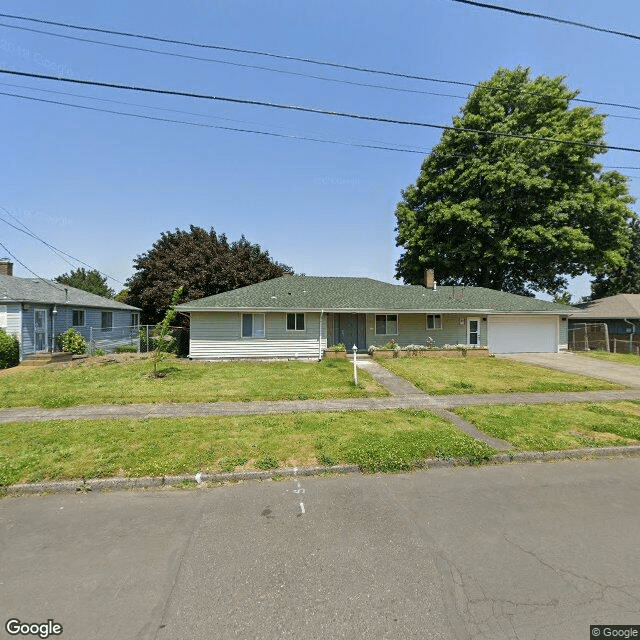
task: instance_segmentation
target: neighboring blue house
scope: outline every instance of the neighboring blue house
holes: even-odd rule
[[[20,345],[20,360],[39,353],[57,351],[56,337],[72,327],[96,348],[100,348],[106,352],[112,351],[120,344],[132,344],[139,348],[139,308],[124,304],[53,281],[14,277],[12,262],[0,259],[0,329],[18,338]]]

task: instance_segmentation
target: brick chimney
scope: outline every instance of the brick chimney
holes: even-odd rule
[[[0,275],[13,276],[13,263],[7,259],[0,259]]]
[[[435,290],[436,286],[434,269],[425,269],[424,274],[424,286],[428,289]]]

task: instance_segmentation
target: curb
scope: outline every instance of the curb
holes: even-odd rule
[[[204,473],[156,477],[87,479],[78,480],[17,484],[0,488],[0,494],[11,495],[49,493],[86,493],[94,491],[110,491],[173,486],[185,483],[193,484],[235,482],[253,480],[266,480],[275,478],[301,476],[317,476],[327,473],[347,474],[362,473],[357,465],[335,465],[330,467],[326,466],[318,466],[299,468],[286,468],[210,474]],[[448,459],[432,458],[421,460],[415,466],[423,470],[456,467],[554,461],[563,460],[595,459],[619,456],[628,457],[640,455],[640,445],[622,447],[586,448],[560,451],[505,453],[498,454],[481,463],[472,463],[466,458],[452,458]]]

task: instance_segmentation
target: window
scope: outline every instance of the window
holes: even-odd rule
[[[7,306],[5,305],[0,305],[0,328],[5,328],[5,330],[8,326],[8,319]]]
[[[395,315],[376,315],[376,335],[398,335],[398,317]]]
[[[265,318],[264,314],[252,314],[242,314],[242,338],[265,338]]]
[[[305,318],[304,313],[287,313],[287,325],[286,327],[288,331],[305,331]]]
[[[135,312],[131,312],[131,323],[132,327],[137,329],[139,326],[139,313]]]
[[[101,319],[101,331],[112,331],[113,325],[113,312],[103,311]]]
[[[440,314],[427,314],[427,330],[442,329],[442,318]]]
[[[74,309],[72,312],[72,327],[83,327],[85,324],[85,311],[83,310]]]
[[[468,344],[473,346],[480,345],[480,322],[478,318],[468,318]]]

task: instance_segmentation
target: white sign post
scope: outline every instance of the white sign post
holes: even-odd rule
[[[353,355],[354,375],[354,382],[356,386],[358,385],[357,366],[356,362],[357,354],[357,347],[354,343],[353,350]]]

